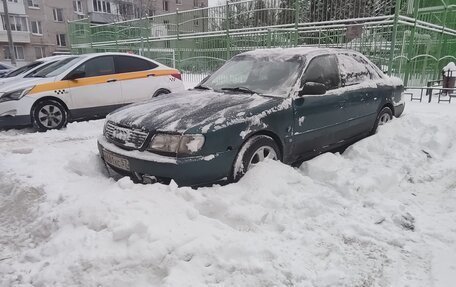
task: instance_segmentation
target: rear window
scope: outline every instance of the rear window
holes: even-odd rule
[[[348,86],[358,84],[370,80],[371,76],[368,69],[366,64],[356,60],[352,55],[342,54],[338,54],[339,63],[339,67],[341,82],[342,86]]]
[[[158,65],[150,61],[145,60],[140,58],[128,56],[116,56],[115,59],[116,72],[119,73],[124,73],[149,70],[156,68]]]

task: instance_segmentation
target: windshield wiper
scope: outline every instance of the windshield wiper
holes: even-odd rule
[[[198,85],[193,88],[195,89],[206,90],[210,90],[210,88],[205,86],[199,85]]]
[[[246,87],[228,87],[224,88],[221,88],[221,90],[226,91],[232,91],[245,93],[254,94],[258,94],[258,93]]]

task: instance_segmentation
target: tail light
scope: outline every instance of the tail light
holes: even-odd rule
[[[182,80],[181,75],[180,73],[174,73],[170,75],[177,79]]]

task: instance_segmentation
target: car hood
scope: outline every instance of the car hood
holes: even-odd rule
[[[36,85],[41,84],[52,82],[54,81],[54,78],[10,78],[15,80],[14,81],[6,82],[5,84],[1,85],[0,86],[0,92],[2,93],[19,89],[25,88]]]
[[[260,95],[221,93],[213,91],[188,90],[183,92],[163,95],[144,102],[130,105],[113,112],[107,118],[108,120],[121,125],[141,129],[145,129],[150,131],[157,130],[175,132],[185,132],[192,128],[192,132],[205,133],[211,130],[216,130],[232,124],[248,121],[258,121],[262,114],[266,115],[268,110],[274,110],[281,109],[285,107],[282,103],[288,99],[260,96]]]

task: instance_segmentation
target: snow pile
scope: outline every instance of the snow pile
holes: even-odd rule
[[[70,124],[66,130],[43,133],[0,132],[0,286],[291,286],[451,286],[455,280],[456,256],[456,131],[453,124],[456,120],[452,105],[424,105],[408,103],[408,110],[403,117],[380,129],[377,134],[353,145],[343,155],[327,153],[294,168],[275,162],[261,164],[247,174],[239,183],[195,190],[175,186],[134,184],[127,178],[109,179],[98,157],[96,138],[102,131],[103,121]]]
[[[452,76],[456,77],[456,64],[454,62],[450,62],[443,68],[443,72],[444,72],[446,76]]]

